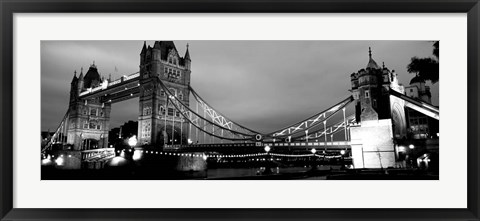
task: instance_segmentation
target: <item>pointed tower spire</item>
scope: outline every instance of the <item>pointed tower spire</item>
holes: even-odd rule
[[[374,69],[380,69],[380,68],[377,63],[373,60],[372,56],[372,52],[370,46],[369,48],[369,61],[367,65],[367,68]]]
[[[187,47],[186,52],[184,58],[185,60],[189,59],[187,60],[192,60],[190,59],[189,50],[189,45],[187,42],[186,49]]]
[[[71,82],[73,85],[78,79],[76,75],[77,72],[76,71],[75,69],[73,78]]]
[[[141,54],[145,54],[147,49],[146,45],[146,41],[144,41],[144,44],[142,48]]]
[[[81,67],[81,72],[80,73],[79,80],[83,80],[83,67]]]

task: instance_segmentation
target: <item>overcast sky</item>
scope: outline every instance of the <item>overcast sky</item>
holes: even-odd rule
[[[185,53],[187,43],[189,43],[192,63],[191,85],[208,103],[231,119],[252,129],[262,132],[270,132],[309,117],[337,103],[350,95],[350,74],[366,67],[368,60],[368,47],[371,47],[374,60],[380,65],[384,62],[386,67],[397,72],[400,82],[407,86],[413,75],[407,72],[406,68],[412,56],[432,57],[432,42],[426,41],[174,41],[181,56]],[[78,76],[82,66],[85,73],[94,60],[100,74],[106,78],[111,74],[113,79],[139,71],[139,55],[144,41],[41,41],[41,112],[42,131],[55,130],[68,107],[70,85],[75,69]],[[111,128],[116,127],[129,120],[138,120],[138,98],[112,105]],[[438,105],[438,83],[432,86],[432,101],[434,105]],[[154,41],[146,41],[149,45],[153,46]]]

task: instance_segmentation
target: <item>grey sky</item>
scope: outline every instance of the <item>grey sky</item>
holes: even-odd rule
[[[368,60],[368,47],[372,47],[373,58],[380,65],[385,61],[385,66],[396,71],[402,84],[407,85],[413,76],[405,70],[412,56],[425,57],[432,57],[432,42],[426,41],[174,41],[181,56],[185,53],[187,43],[189,43],[192,62],[191,85],[208,103],[231,119],[252,129],[263,132],[269,132],[291,124],[310,116],[331,106],[350,95],[350,74],[366,67]],[[100,74],[107,78],[110,73],[113,79],[139,71],[139,55],[144,41],[41,41],[41,113],[42,130],[55,130],[68,107],[69,92],[74,70],[79,74],[81,66],[85,72],[94,60]],[[111,128],[116,127],[128,120],[137,120],[138,110],[138,98],[112,105]],[[432,103],[438,106],[438,91],[439,83],[432,86]],[[152,46],[155,41],[146,41]]]

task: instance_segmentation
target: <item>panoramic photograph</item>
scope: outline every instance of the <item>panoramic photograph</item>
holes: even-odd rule
[[[439,180],[439,41],[286,41],[282,40],[260,41],[150,40],[104,41],[41,41],[41,136],[40,163],[42,180]]]

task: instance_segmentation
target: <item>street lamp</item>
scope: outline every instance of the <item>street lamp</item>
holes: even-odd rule
[[[317,149],[313,148],[312,147],[311,152],[313,155],[312,159],[313,157],[312,164],[312,170],[315,170],[316,168],[316,164],[315,163],[316,159],[315,156],[316,150]]]
[[[267,159],[264,160],[267,160],[267,162],[265,166],[265,169],[264,174],[269,174],[273,171],[271,169]],[[267,154],[268,156],[268,154],[271,149],[268,145],[266,146],[265,146],[264,150],[265,150]]]
[[[341,150],[340,153],[342,155],[346,154],[345,153],[345,150]]]
[[[410,167],[413,167],[413,159],[414,155],[413,151],[415,147],[413,144],[411,144],[408,146],[411,151],[410,151],[408,155]]]

